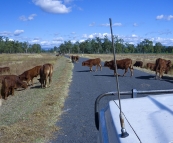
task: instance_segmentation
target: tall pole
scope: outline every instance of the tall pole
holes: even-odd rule
[[[120,92],[119,88],[118,75],[117,70],[116,57],[115,53],[114,40],[112,29],[112,23],[111,18],[109,18],[110,24],[111,35],[112,41],[113,54],[114,58],[114,65],[115,69],[114,67],[114,73],[116,73],[116,79],[118,96],[119,103],[120,113],[119,118],[120,116],[121,131],[122,134],[121,135],[122,138],[124,138],[128,136],[129,135],[126,131],[125,127],[124,120],[122,112],[121,104],[120,97]]]

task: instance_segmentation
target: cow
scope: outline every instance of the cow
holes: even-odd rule
[[[134,65],[132,65],[138,67],[142,68],[143,64],[143,62],[141,61],[136,61]]]
[[[150,69],[151,71],[155,71],[156,68],[155,63],[147,63],[146,65],[147,69]]]
[[[125,76],[125,75],[128,70],[128,67],[130,69],[131,73],[131,78],[133,75],[133,69],[132,60],[128,58],[120,60],[116,60],[117,68],[118,69],[125,69],[125,71],[123,75],[121,76]],[[119,74],[116,73],[115,69],[115,65],[114,60],[110,60],[112,61],[105,61],[104,65],[105,67],[109,67],[110,69],[115,71],[114,73],[114,77],[116,74],[119,75]]]
[[[155,65],[156,65],[155,73],[156,72],[155,76],[156,74],[155,79],[157,79],[157,73],[159,73],[159,78],[161,79],[163,75],[163,73],[167,74],[168,72],[172,66],[172,65],[170,60],[166,60],[161,58],[157,58],[159,59],[156,59]]]
[[[3,96],[6,101],[7,99],[7,97],[12,94],[13,96],[14,94],[14,89],[21,88],[27,89],[26,88],[28,87],[26,83],[26,82],[21,81],[17,75],[6,75],[2,80],[1,92],[2,98]]]
[[[99,65],[100,69],[100,72],[102,70],[101,59],[100,58],[96,58],[94,59],[90,59],[83,62],[82,61],[82,66],[88,66],[90,69],[90,73],[92,70],[92,66],[96,66],[96,70],[94,71],[97,71]]]
[[[49,63],[46,64],[44,64],[40,69],[40,79],[37,80],[39,80],[41,84],[41,88],[46,87],[47,87],[47,82],[49,76],[49,87],[52,80],[51,77],[52,79],[53,69],[53,65]]]
[[[10,67],[0,67],[0,72],[1,74],[6,72],[10,74]]]
[[[74,62],[78,62],[79,58],[79,56],[73,56],[72,54],[71,59],[71,60],[74,64]]]
[[[36,66],[31,69],[27,70],[21,74],[20,73],[19,77],[22,81],[26,81],[29,86],[29,84],[30,80],[31,82],[32,87],[33,85],[33,78],[38,76],[40,73],[40,68],[43,66],[40,65],[38,66]]]

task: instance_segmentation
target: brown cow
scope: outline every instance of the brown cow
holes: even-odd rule
[[[0,74],[1,74],[6,72],[10,74],[10,67],[0,67]]]
[[[129,68],[131,72],[131,76],[133,76],[133,69],[132,60],[128,58],[120,60],[116,60],[117,65],[117,69],[125,69],[125,71],[123,75],[121,76],[125,76],[125,75],[128,70],[128,68]],[[105,61],[104,65],[105,67],[109,67],[111,70],[115,70],[115,67],[114,60],[110,60],[112,61]],[[116,72],[113,74],[116,75]]]
[[[2,80],[1,95],[4,96],[5,101],[6,100],[9,94],[10,96],[10,94],[14,95],[14,89],[20,88],[21,87],[25,89],[28,87],[26,83],[26,82],[21,81],[17,75],[6,75]]]
[[[73,63],[75,62],[78,62],[79,58],[79,56],[73,56],[72,54],[71,59]]]
[[[155,67],[156,69],[155,63],[147,63],[146,65],[148,70],[149,68],[151,71],[155,71]]]
[[[50,78],[52,78],[53,70],[53,65],[48,63],[46,64],[44,64],[40,69],[40,79],[37,80],[39,80],[41,84],[41,88],[46,87],[47,87],[47,80],[49,76],[49,87],[52,79]]]
[[[159,78],[161,79],[163,75],[164,72],[166,75],[172,66],[171,61],[169,60],[167,60],[159,58],[155,60],[157,61],[155,62],[156,66],[156,74],[155,78],[157,79],[157,74],[159,71]]]
[[[92,70],[92,66],[96,66],[96,70],[94,71],[97,71],[99,65],[100,69],[100,72],[102,70],[101,59],[99,58],[95,58],[97,59],[90,59],[83,62],[82,61],[82,66],[86,66],[90,67],[90,73]]]
[[[141,61],[136,61],[134,65],[132,65],[138,67],[142,68],[143,64],[143,62]]]
[[[19,78],[23,81],[26,81],[29,86],[29,81],[31,81],[31,85],[33,85],[33,78],[38,76],[40,72],[40,68],[43,66],[40,65],[38,66],[37,66],[24,72],[20,75],[19,74]]]

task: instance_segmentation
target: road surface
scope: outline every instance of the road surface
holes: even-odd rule
[[[54,143],[96,143],[97,139],[98,131],[96,130],[94,118],[94,106],[95,100],[98,95],[112,91],[117,91],[116,84],[116,79],[113,75],[113,71],[106,67],[102,67],[102,71],[93,72],[89,72],[89,67],[82,66],[82,62],[88,59],[84,58],[80,58],[78,63],[74,63],[73,76],[71,84],[69,88],[69,95],[66,100],[62,115],[60,120],[57,124],[61,129],[56,135],[56,139],[49,142]],[[130,70],[128,70],[125,77],[118,77],[119,83],[120,91],[131,91],[132,89],[143,90],[155,90],[168,89],[172,89],[173,85],[173,78],[165,77],[161,80],[155,80],[153,74],[146,73],[138,70],[134,70],[134,76],[130,78]],[[105,106],[109,100],[113,99],[117,99],[117,97],[112,96],[106,99],[102,99],[101,108]],[[124,70],[118,70],[118,73],[122,75],[124,72]],[[94,70],[97,67],[93,67]],[[122,107],[123,110],[123,104]]]

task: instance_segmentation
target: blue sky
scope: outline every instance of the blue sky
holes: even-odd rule
[[[113,34],[124,40],[124,42],[136,45],[145,39],[148,39],[154,42],[154,43],[159,42],[166,46],[173,46],[173,0],[0,0],[0,36],[5,36],[12,40],[23,42],[25,41],[31,44],[35,43],[39,44],[44,48],[53,48],[54,46],[58,46],[65,41],[70,41],[74,42],[78,41],[81,42],[89,38],[100,37],[101,39],[105,35],[110,36],[109,18],[112,18]]]

